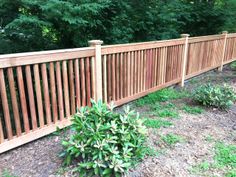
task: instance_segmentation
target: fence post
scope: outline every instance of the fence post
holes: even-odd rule
[[[222,71],[223,70],[224,60],[226,48],[227,39],[228,31],[223,31],[222,34],[224,37],[223,54],[222,52],[222,55],[221,64],[219,68],[218,67],[218,71]]]
[[[184,87],[184,85],[186,70],[187,59],[188,51],[188,40],[190,35],[188,34],[181,34],[181,38],[185,38],[185,41],[184,52],[182,66],[181,81],[180,86],[183,87]]]
[[[102,63],[101,50],[101,46],[103,43],[103,41],[99,40],[92,40],[88,42],[90,47],[95,47],[95,59],[94,57],[95,63],[95,68],[92,69],[95,69],[94,77],[95,81],[95,98],[93,99],[97,100],[95,101],[102,100],[103,95],[102,94]]]

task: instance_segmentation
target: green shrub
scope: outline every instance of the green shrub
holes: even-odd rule
[[[236,62],[234,62],[230,64],[230,68],[233,70],[236,70]]]
[[[155,119],[147,119],[144,121],[144,125],[149,128],[156,128],[158,129],[162,127],[168,127],[172,125],[174,125],[170,122],[165,120]]]
[[[217,85],[208,84],[201,86],[196,89],[193,95],[194,100],[205,106],[209,106],[225,109],[229,107],[234,103],[236,99],[236,95],[234,90],[232,87],[225,85]]]
[[[92,100],[92,107],[81,108],[79,112],[74,115],[72,122],[72,128],[75,133],[68,140],[62,141],[66,151],[61,155],[65,156],[65,164],[69,165],[73,159],[82,159],[74,170],[79,172],[81,176],[95,176],[93,175],[109,177],[110,176],[120,176],[132,166],[132,162],[136,161],[143,156],[143,149],[147,130],[139,116],[132,111],[127,107],[122,115],[114,112],[112,106],[110,109],[100,101],[96,103]]]
[[[193,106],[184,105],[182,109],[183,110],[187,113],[196,115],[199,114],[203,113],[204,111],[202,108]]]

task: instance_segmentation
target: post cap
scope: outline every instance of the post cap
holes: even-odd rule
[[[94,46],[103,44],[103,41],[101,40],[90,40],[89,42],[88,40],[89,46]]]
[[[188,34],[181,34],[181,37],[184,38],[191,36]]]
[[[222,31],[222,34],[228,34],[228,31]]]

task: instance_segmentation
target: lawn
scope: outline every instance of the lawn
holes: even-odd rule
[[[222,73],[212,71],[198,77],[189,80],[184,88],[177,87],[173,87],[159,91],[128,104],[131,108],[137,110],[144,119],[144,123],[148,129],[148,134],[146,158],[140,163],[129,171],[128,176],[131,177],[184,176],[215,176],[236,177],[236,105],[232,106],[229,110],[225,111],[214,108],[209,108],[203,107],[192,101],[191,94],[194,88],[205,83],[227,83],[236,89],[236,72],[227,66]],[[62,159],[57,155],[62,151],[61,140],[70,134],[70,130],[64,130],[5,153],[0,156],[0,173],[4,177],[8,177],[15,176],[19,177],[30,176],[79,176],[70,171],[71,167],[66,168],[62,167]],[[122,108],[117,108],[118,112]]]

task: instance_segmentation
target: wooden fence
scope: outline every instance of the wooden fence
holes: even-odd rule
[[[216,68],[222,69],[223,65],[236,60],[236,34],[228,34],[225,32],[220,35],[205,36],[192,38],[185,34],[179,39],[140,43],[104,46],[101,46],[102,41],[89,41],[90,47],[77,49],[59,50],[16,54],[0,55],[0,153],[1,153],[49,134],[55,131],[57,127],[62,128],[70,125],[70,116],[76,112],[76,109],[82,106],[91,106],[90,97],[96,100],[101,99],[107,103],[114,101],[116,105],[120,105],[141,97],[160,89],[178,83],[183,86],[184,80]]]

